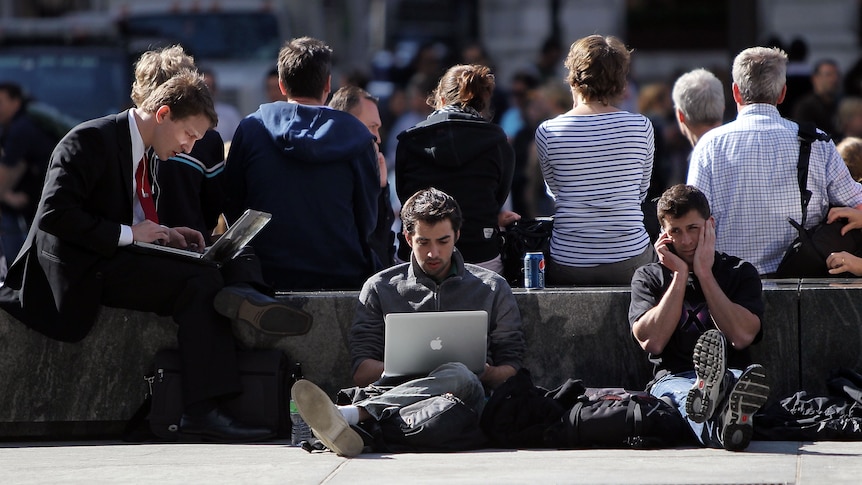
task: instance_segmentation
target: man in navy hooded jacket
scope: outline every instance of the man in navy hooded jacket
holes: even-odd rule
[[[364,125],[351,114],[324,106],[331,88],[331,48],[317,39],[303,37],[288,41],[281,49],[278,60],[279,83],[288,100],[264,104],[241,122],[234,135],[226,164],[227,220],[234,221],[247,207],[272,213],[272,221],[255,238],[253,246],[260,259],[266,281],[278,290],[359,289],[367,278],[383,267],[368,242],[377,222],[377,200],[380,190],[375,138]]]

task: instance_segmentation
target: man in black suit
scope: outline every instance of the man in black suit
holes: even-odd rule
[[[146,180],[138,178],[138,168],[149,148],[162,160],[187,151],[217,122],[212,100],[200,74],[184,70],[157,88],[138,108],[79,124],[54,148],[35,220],[20,254],[10,269],[5,285],[17,291],[19,305],[9,311],[30,327],[54,339],[73,342],[85,337],[94,323],[100,305],[171,315],[178,325],[178,341],[182,358],[184,412],[181,422],[181,434],[220,441],[246,441],[271,437],[272,430],[246,426],[223,412],[220,402],[241,392],[230,318],[243,320],[265,331],[288,333],[296,331],[293,310],[247,286],[229,286],[230,281],[259,281],[259,275],[247,274],[249,266],[239,258],[225,262],[223,268],[136,251],[130,246],[134,241],[159,242],[175,247],[205,246],[201,232],[185,227],[167,228],[148,218]]]

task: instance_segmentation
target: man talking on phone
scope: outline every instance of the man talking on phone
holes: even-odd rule
[[[763,309],[760,278],[754,266],[738,258],[715,251],[715,225],[706,196],[694,186],[679,184],[665,190],[657,204],[657,212],[662,231],[654,245],[660,261],[640,267],[633,276],[629,320],[633,335],[654,365],[654,378],[647,387],[652,395],[671,400],[687,421],[696,439],[704,446],[737,451],[747,448],[753,433],[752,415],[767,401],[769,390],[764,367],[751,363],[748,346],[761,340]]]

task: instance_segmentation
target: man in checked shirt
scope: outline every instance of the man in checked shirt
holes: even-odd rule
[[[716,225],[715,250],[739,257],[755,266],[761,276],[774,274],[787,248],[797,235],[796,231],[787,221],[788,216],[801,222],[800,190],[797,180],[797,165],[800,147],[797,123],[782,118],[777,108],[787,94],[786,77],[787,54],[778,48],[754,47],[742,51],[734,60],[732,72],[733,83],[732,92],[739,113],[736,120],[707,132],[697,143],[690,162],[687,183],[700,189],[710,202]],[[832,141],[815,141],[811,148],[807,187],[812,193],[808,209],[807,227],[813,227],[824,219],[830,206],[844,206],[862,208],[862,186],[854,181]]]

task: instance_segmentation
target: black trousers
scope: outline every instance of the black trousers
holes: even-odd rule
[[[194,261],[137,252],[132,249],[122,248],[113,257],[102,261],[96,266],[97,277],[103,280],[101,302],[106,306],[151,312],[164,316],[171,316],[178,325],[177,335],[183,370],[183,394],[185,404],[241,392],[236,356],[236,344],[230,320],[216,312],[213,305],[214,297],[225,285],[243,282],[264,290],[259,262],[252,252],[246,252],[227,262],[220,268]]]

